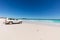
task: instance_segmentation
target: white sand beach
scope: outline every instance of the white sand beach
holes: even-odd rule
[[[27,22],[23,22],[22,24],[18,24],[6,25],[1,22],[3,21],[0,21],[0,40],[60,40],[60,25],[56,25],[48,24],[38,23],[40,24],[29,22],[31,23]]]

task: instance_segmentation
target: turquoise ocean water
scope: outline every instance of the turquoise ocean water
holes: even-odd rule
[[[45,22],[51,22],[56,23],[60,23],[60,19],[55,19],[57,20],[35,20],[33,21]]]
[[[60,23],[60,19],[21,19],[24,20],[28,20],[32,21],[43,22],[51,22],[56,23]]]
[[[58,20],[50,20],[57,23],[60,23],[60,19]]]

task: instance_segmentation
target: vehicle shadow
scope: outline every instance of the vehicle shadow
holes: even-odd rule
[[[12,25],[19,24],[23,24],[21,23],[16,23],[8,24],[8,23],[4,25]]]

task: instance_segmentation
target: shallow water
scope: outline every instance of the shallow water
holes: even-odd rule
[[[30,20],[28,21],[37,22],[45,22],[56,23],[60,23],[60,19],[55,19],[51,20],[47,19],[49,20]],[[27,21],[26,19],[25,21]]]

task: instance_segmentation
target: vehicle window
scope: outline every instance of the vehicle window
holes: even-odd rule
[[[16,20],[18,20],[17,18]]]
[[[10,20],[14,20],[16,19],[10,18],[8,19]]]

